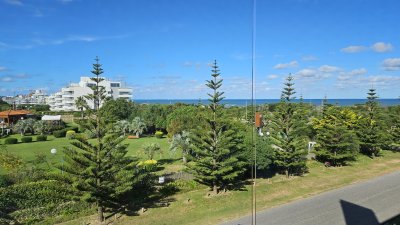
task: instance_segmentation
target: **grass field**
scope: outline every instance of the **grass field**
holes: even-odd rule
[[[21,137],[18,133],[10,136],[18,139],[20,143],[12,145],[7,145],[7,150],[11,153],[19,156],[26,162],[28,162],[35,159],[35,155],[39,154],[43,154],[47,156],[47,159],[50,165],[61,161],[62,153],[63,148],[70,146],[71,141],[66,138],[56,138],[52,135],[48,136],[48,140],[43,142],[36,142],[36,136],[32,136],[34,141],[30,143],[21,143]],[[154,155],[156,160],[165,159],[171,159],[167,162],[174,162],[163,166],[164,166],[166,172],[179,170],[184,166],[180,166],[179,159],[182,153],[178,152],[174,155],[170,154],[169,147],[168,139],[166,138],[159,139],[154,137],[143,137],[139,139],[127,139],[123,142],[128,144],[128,151],[127,155],[136,157],[140,160],[146,159],[143,149],[143,145],[150,143],[158,143],[162,150]],[[57,149],[58,153],[54,155],[49,152],[53,148]],[[5,171],[0,168],[0,174],[5,173]],[[0,144],[4,143],[4,139],[0,139]]]
[[[360,155],[358,161],[351,166],[332,168],[327,168],[318,162],[312,161],[308,162],[310,172],[304,176],[287,179],[280,175],[274,177],[270,179],[258,179],[256,187],[257,201],[257,210],[266,209],[299,199],[305,198],[326,191],[368,179],[400,169],[400,153],[396,153],[384,151],[382,157],[373,159]],[[244,191],[234,191],[215,197],[206,197],[207,190],[203,188],[185,193],[179,193],[173,196],[174,200],[169,207],[165,207],[151,208],[143,214],[139,216],[122,216],[115,224],[157,225],[174,224],[216,224],[250,214],[251,210],[251,193],[248,185]],[[91,216],[68,222],[63,224],[67,225],[80,224],[83,222],[93,222],[96,216]],[[186,200],[190,198],[190,203]]]

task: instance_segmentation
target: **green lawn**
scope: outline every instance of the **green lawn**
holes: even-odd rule
[[[326,168],[320,163],[313,161],[307,162],[310,169],[309,173],[302,177],[296,177],[289,179],[284,178],[284,176],[278,175],[270,179],[258,179],[256,187],[257,203],[257,210],[266,209],[299,199],[305,198],[319,193],[378,176],[387,173],[400,170],[400,153],[395,153],[387,151],[383,151],[384,156],[379,158],[373,159],[360,155],[358,161],[351,166],[332,168]],[[251,193],[248,185],[245,191],[233,191],[211,198],[206,196],[207,190],[203,188],[189,192],[179,193],[173,196],[174,200],[169,207],[161,207],[151,208],[143,214],[139,216],[122,216],[116,224],[134,224],[138,225],[143,224],[161,225],[168,224],[217,224],[229,220],[250,214],[251,210]],[[69,225],[85,222],[92,222],[96,217],[94,215],[65,223]],[[186,201],[190,198],[190,202]]]
[[[38,153],[45,154],[50,165],[61,161],[61,156],[63,148],[69,146],[71,141],[65,138],[56,138],[52,135],[48,136],[48,140],[44,142],[36,142],[36,135],[32,136],[34,141],[30,143],[21,143],[21,137],[18,133],[10,136],[19,139],[19,143],[12,145],[7,145],[8,152],[12,153],[21,157],[26,162],[33,160]],[[163,165],[166,172],[179,170],[184,166],[181,166],[179,160],[182,153],[178,152],[174,155],[170,154],[169,147],[168,139],[166,138],[159,139],[154,137],[143,137],[139,139],[127,139],[123,142],[129,144],[128,149],[128,156],[133,156],[139,158],[140,161],[146,159],[146,155],[144,154],[142,146],[151,143],[158,143],[161,147],[161,151],[155,154],[155,159],[158,160],[163,159],[167,159],[168,164]],[[49,152],[53,148],[57,149],[60,154],[53,155]],[[6,172],[0,168],[0,174]],[[0,143],[4,143],[4,139],[0,139]]]

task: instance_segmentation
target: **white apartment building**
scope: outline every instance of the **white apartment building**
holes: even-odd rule
[[[31,90],[29,94],[19,94],[15,96],[6,96],[1,99],[9,104],[13,105],[13,104],[17,105],[24,104],[36,105],[41,104],[46,104],[46,100],[47,96],[42,90]]]
[[[51,95],[47,98],[47,104],[50,105],[50,111],[76,111],[80,110],[75,106],[75,101],[78,97],[93,93],[91,87],[95,86],[95,82],[90,79],[90,77],[81,77],[79,83],[72,83],[66,87],[63,88],[58,92]],[[114,99],[121,98],[128,99],[132,99],[132,88],[127,87],[122,84],[122,82],[116,81],[112,81],[104,78],[103,82],[100,82],[100,86],[105,87],[106,92],[108,96]],[[88,104],[92,109],[94,106],[93,102],[87,101]]]

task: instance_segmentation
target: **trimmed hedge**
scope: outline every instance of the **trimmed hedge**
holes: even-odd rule
[[[18,139],[17,138],[13,138],[11,137],[6,139],[5,139],[4,143],[7,144],[17,144],[18,143]]]
[[[45,135],[40,135],[36,137],[36,141],[47,141],[47,136]]]
[[[21,140],[22,143],[28,143],[32,142],[32,137],[22,137]]]
[[[76,132],[73,130],[68,130],[66,133],[66,138],[70,140],[75,138]]]
[[[162,131],[156,131],[155,133],[155,137],[158,138],[162,138],[164,134]]]
[[[53,133],[54,137],[59,138],[65,137],[66,135],[66,130],[57,130],[59,131],[54,131]]]

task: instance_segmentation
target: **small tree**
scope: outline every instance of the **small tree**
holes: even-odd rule
[[[146,125],[144,121],[139,117],[135,117],[132,121],[130,125],[130,132],[131,132],[135,133],[138,138],[139,138],[142,133],[146,130]]]
[[[43,134],[47,133],[48,129],[48,124],[44,121],[40,120],[35,122],[33,127],[35,132],[35,133],[43,135]]]
[[[154,157],[155,153],[160,151],[161,149],[160,145],[157,143],[152,143],[148,144],[144,146],[143,145],[143,149],[145,153],[151,161]]]
[[[118,133],[123,135],[123,136],[127,135],[125,134],[130,131],[130,126],[131,124],[126,120],[120,120],[122,121],[117,121],[114,125],[114,130]]]
[[[83,96],[80,96],[75,100],[75,104],[77,108],[81,111],[81,119],[84,119],[84,109],[87,109],[88,107],[88,105],[84,97]]]
[[[15,124],[13,128],[14,130],[19,132],[21,136],[24,136],[27,131],[29,131],[29,125],[26,120],[22,120],[22,119],[20,120]]]
[[[175,134],[172,139],[171,145],[170,146],[170,150],[174,152],[178,151],[176,150],[181,150],[182,152],[182,159],[184,164],[188,163],[187,162],[187,157],[190,153],[191,149],[191,146],[190,133],[186,131],[183,131],[182,134]]]
[[[359,149],[358,139],[356,134],[351,125],[353,122],[349,120],[352,116],[341,116],[341,115],[350,113],[333,106],[327,108],[322,118],[318,119],[314,118],[313,122],[313,126],[316,131],[316,140],[317,144],[314,148],[316,155],[316,159],[322,162],[329,162],[332,166],[343,165],[349,161],[354,160]]]

